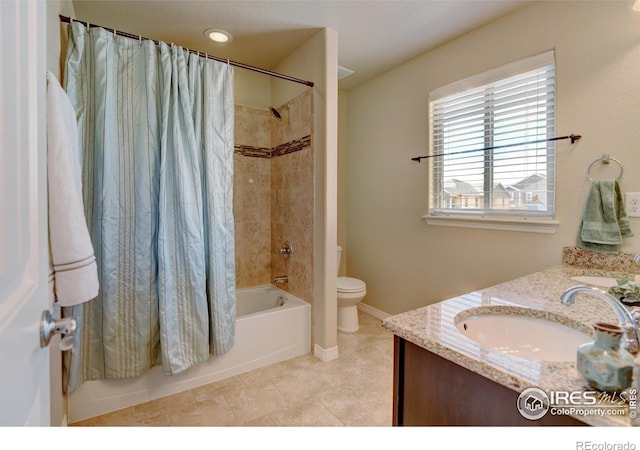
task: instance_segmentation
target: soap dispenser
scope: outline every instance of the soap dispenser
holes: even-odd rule
[[[606,392],[620,392],[631,387],[634,369],[634,357],[619,344],[625,332],[621,326],[599,322],[593,325],[596,335],[596,341],[578,346],[577,359],[577,369],[594,389]]]

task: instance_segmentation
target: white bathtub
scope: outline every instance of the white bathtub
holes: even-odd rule
[[[124,380],[101,380],[85,382],[69,396],[69,411],[68,422],[71,423],[180,392],[310,352],[311,308],[310,304],[270,284],[237,290],[237,313],[235,343],[231,350],[224,355],[212,357],[207,361],[199,364],[178,375],[164,376],[160,367],[154,367],[143,376]]]

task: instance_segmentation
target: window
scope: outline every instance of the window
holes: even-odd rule
[[[430,94],[430,166],[431,180],[430,211],[426,217],[428,224],[430,218],[456,218],[497,219],[501,221],[552,220],[555,212],[555,143],[548,140],[555,137],[555,68],[553,51],[508,65],[436,90]]]

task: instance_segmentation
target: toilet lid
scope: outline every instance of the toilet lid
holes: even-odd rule
[[[347,277],[337,277],[337,290],[343,292],[355,292],[360,291],[366,289],[366,284],[361,280],[355,278]]]

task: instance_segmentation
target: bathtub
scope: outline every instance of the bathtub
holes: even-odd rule
[[[154,367],[143,376],[121,380],[99,380],[85,382],[69,396],[68,422],[71,423],[180,392],[301,355],[310,353],[311,304],[271,285],[263,285],[255,287],[239,289],[237,293],[237,306],[236,333],[232,349],[224,355],[211,357],[208,361],[199,364],[178,375],[164,377],[161,367]]]

